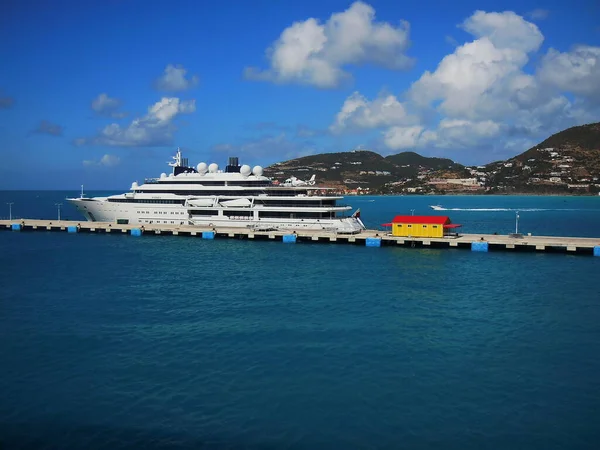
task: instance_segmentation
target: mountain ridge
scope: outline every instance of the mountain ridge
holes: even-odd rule
[[[293,176],[301,179],[316,175],[318,185],[331,188],[342,194],[402,194],[489,193],[524,193],[551,194],[562,193],[582,195],[600,193],[600,122],[568,128],[552,135],[540,143],[517,155],[507,159],[476,166],[466,166],[447,158],[427,157],[412,151],[407,151],[385,157],[371,150],[355,150],[306,156],[273,164],[265,168],[265,174],[280,183]]]

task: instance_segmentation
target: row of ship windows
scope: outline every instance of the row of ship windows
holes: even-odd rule
[[[185,200],[167,200],[163,199],[159,200],[153,199],[131,199],[125,198],[123,199],[109,199],[108,202],[127,203],[140,203],[163,204],[179,204],[183,205],[185,202]]]
[[[184,212],[180,212],[176,211],[175,212],[171,211],[172,212],[160,211],[154,211],[156,212],[150,211],[139,211],[139,213],[144,214],[169,214],[173,215],[173,214],[177,215],[182,214],[182,215],[187,213]]]
[[[186,184],[208,186],[229,186],[252,187],[265,187],[270,186],[271,183],[267,182],[247,181],[193,181],[183,179],[185,180],[168,180],[164,181],[162,180],[158,180],[158,184],[163,185],[169,185],[174,186],[182,184]]]
[[[303,200],[299,201],[289,200],[262,200],[257,199],[254,204],[263,204],[270,207],[275,206],[289,207],[300,206],[306,207],[310,206],[319,207],[336,206],[336,200]]]
[[[175,224],[177,223],[174,221],[170,221],[150,220],[142,220],[141,223],[154,224],[154,223],[159,224],[163,223],[166,224]],[[306,228],[310,225],[306,224],[290,224],[298,228],[302,227]],[[184,221],[180,221],[176,224],[183,225],[186,223]]]
[[[285,218],[300,219],[304,218],[311,219],[326,219],[335,218],[336,214],[333,212],[289,212],[267,211],[259,211],[259,218]],[[239,211],[223,211],[223,215],[229,217],[253,217],[253,211]],[[191,210],[190,213],[193,216],[218,216],[218,210]]]
[[[334,217],[336,214],[330,213],[294,212],[296,213],[284,212],[279,212],[261,211],[259,217],[268,218],[325,218]],[[223,211],[223,215],[227,217],[253,217],[255,214],[251,211]],[[197,216],[218,216],[218,210],[193,210],[190,214]],[[150,211],[139,211],[140,214],[152,214],[165,215],[169,214],[174,215],[184,215],[187,213],[177,211],[173,212],[159,211],[154,212]]]
[[[186,223],[183,221],[172,221],[162,220],[164,221],[158,220],[153,220],[145,219],[140,221],[143,223],[154,224],[154,223],[159,224],[163,223],[166,224],[176,224],[183,225]]]
[[[260,204],[270,206],[316,206],[314,207],[332,206],[336,206],[336,200],[303,200],[299,201],[287,200],[257,199],[255,199],[255,204]],[[119,203],[132,203],[155,204],[174,204],[183,205],[186,200],[144,199],[129,199],[125,198],[123,199],[109,199],[108,202]]]
[[[167,224],[175,224],[177,223],[174,221],[166,221],[143,219],[145,220],[141,220],[142,223],[152,224],[156,223],[157,224],[162,224],[160,223]],[[294,226],[298,228],[303,227],[308,227],[308,225],[306,224],[291,224]],[[185,223],[184,221],[180,221],[176,224],[182,225],[186,224]]]
[[[163,190],[159,189],[155,190],[151,190],[135,189],[134,193],[139,194],[143,193],[152,194],[171,194],[184,195],[207,196],[230,195],[235,195],[237,192],[230,190],[216,190],[212,191],[206,190]],[[308,195],[308,191],[304,190],[289,190],[275,191],[269,190],[268,194],[269,197],[280,196],[287,196],[299,194],[303,194]],[[244,196],[256,196],[267,193],[263,190],[245,190],[242,192]],[[134,199],[127,199],[123,200],[109,199],[109,201],[134,201]]]

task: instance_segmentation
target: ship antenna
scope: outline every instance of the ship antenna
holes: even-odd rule
[[[173,172],[175,172],[175,167],[179,167],[183,165],[182,163],[182,159],[181,154],[180,147],[178,147],[176,155],[171,158],[175,161],[173,162],[169,162],[168,165],[172,167],[173,167]]]
[[[81,197],[79,198],[83,198],[85,196],[84,191],[84,186],[82,183],[81,188]]]

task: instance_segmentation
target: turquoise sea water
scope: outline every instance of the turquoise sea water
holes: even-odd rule
[[[600,272],[600,258],[574,255],[500,252],[482,253],[443,249],[379,248],[330,244],[285,245],[280,242],[162,237],[1,231],[0,242],[0,448],[258,448],[293,448],[596,449],[600,441]],[[523,197],[349,197],[346,201],[361,209],[365,224],[373,226],[389,221],[394,214],[429,214],[428,204],[442,204],[454,222],[463,223],[463,232],[512,232],[516,209],[520,210],[522,232],[600,237],[600,198]],[[54,218],[63,192],[0,192],[0,207],[13,200],[15,216]],[[62,214],[78,218],[66,205]]]
[[[519,211],[519,232],[530,232],[539,235],[550,235],[592,237],[600,237],[600,197],[518,196],[349,196],[340,202],[361,209],[361,218],[368,228],[381,228],[382,223],[388,223],[397,214],[411,214],[413,210],[415,215],[448,215],[454,223],[463,224],[461,231],[465,233],[492,233],[507,234],[515,231],[515,213]],[[7,203],[12,202],[12,218],[33,218],[54,219],[59,217],[57,203],[61,203],[61,218],[69,220],[82,220],[82,216],[64,199],[68,197],[77,197],[81,194],[77,191],[0,191],[0,219],[9,219],[9,207]],[[113,191],[92,191],[85,194],[92,197],[120,193]],[[440,205],[448,210],[435,212],[428,205]]]

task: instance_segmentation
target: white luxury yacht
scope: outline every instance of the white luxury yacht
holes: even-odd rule
[[[162,173],[160,178],[146,179],[143,184],[133,183],[130,192],[112,196],[87,198],[82,194],[80,198],[67,199],[90,221],[142,224],[193,225],[215,227],[243,227],[261,229],[329,230],[341,233],[358,233],[365,228],[357,210],[351,217],[343,217],[352,207],[336,203],[343,197],[331,195],[317,195],[325,189],[315,186],[314,177],[306,182],[293,177],[278,185],[273,184],[270,178],[263,176],[263,167],[257,166],[239,165],[237,157],[230,157],[225,170],[220,170],[216,163],[208,164],[201,162],[196,168],[188,166],[188,161],[178,149],[173,162],[167,163],[174,169],[170,175]]]

